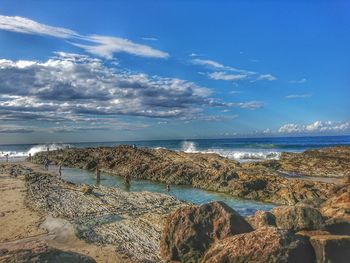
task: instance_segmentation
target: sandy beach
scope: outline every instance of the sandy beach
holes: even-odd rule
[[[65,220],[55,220],[44,213],[40,213],[28,207],[26,198],[27,192],[23,176],[10,176],[8,168],[19,164],[13,163],[10,164],[0,164],[1,168],[0,173],[0,224],[1,228],[0,235],[0,262],[11,262],[12,253],[8,256],[4,255],[4,251],[16,251],[24,249],[34,249],[43,246],[47,246],[61,250],[65,252],[72,252],[86,255],[92,258],[97,262],[107,262],[109,263],[128,262],[128,260],[117,254],[114,247],[106,245],[102,246],[93,245],[77,238],[74,233],[72,226]],[[41,166],[21,162],[20,164],[38,171],[42,171]],[[51,220],[51,224],[47,224]]]

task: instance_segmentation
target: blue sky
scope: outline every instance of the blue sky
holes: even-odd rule
[[[0,3],[0,143],[64,141],[101,141],[147,139],[190,138],[219,138],[223,137],[350,134],[350,128],[350,32],[350,1],[59,1],[4,1]]]

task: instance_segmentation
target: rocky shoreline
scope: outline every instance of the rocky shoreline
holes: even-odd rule
[[[2,165],[0,171],[10,176],[24,178],[26,190],[26,206],[47,216],[47,225],[53,220],[63,219],[74,228],[75,235],[91,244],[113,247],[114,253],[122,256],[122,260],[113,262],[199,262],[203,263],[248,262],[346,262],[350,255],[350,181],[343,170],[343,182],[339,184],[312,182],[297,179],[291,181],[278,174],[281,165],[275,162],[249,163],[242,164],[213,154],[188,154],[165,150],[137,149],[125,146],[111,148],[85,149],[68,149],[37,154],[31,160],[41,165],[47,156],[53,163],[93,170],[97,165],[101,170],[122,176],[129,174],[133,177],[176,184],[189,184],[193,186],[211,190],[224,191],[233,195],[263,201],[272,201],[283,205],[276,207],[269,212],[258,211],[254,216],[244,218],[222,202],[214,202],[198,206],[187,204],[167,195],[147,192],[128,192],[115,188],[72,184],[60,179],[55,175],[27,163]],[[67,253],[78,262],[95,262],[93,258],[47,247],[44,242],[43,249],[26,249],[25,259],[32,257],[46,259],[53,256],[60,258]],[[0,251],[0,262],[12,262],[5,260],[25,252],[7,248]]]
[[[76,149],[68,149],[39,153],[32,158],[33,163],[42,164],[47,156],[53,164],[92,170],[98,167],[101,171],[120,176],[130,176],[136,179],[144,179],[171,184],[182,184],[213,191],[228,193],[235,197],[279,204],[293,205],[299,202],[311,200],[321,202],[328,198],[333,187],[333,184],[323,182],[300,180],[289,180],[280,175],[280,171],[286,161],[283,157],[280,161],[268,161],[260,163],[241,163],[213,154],[191,153],[178,152],[162,149],[135,148],[126,146]],[[348,162],[339,162],[338,170],[343,171],[340,176],[348,176]],[[298,163],[294,162],[294,169],[300,167]],[[339,148],[328,148],[334,152]],[[350,155],[350,147],[345,148]],[[342,146],[340,150],[345,151]]]

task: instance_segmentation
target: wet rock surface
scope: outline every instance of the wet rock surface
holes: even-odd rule
[[[172,261],[191,262],[198,262],[209,245],[215,241],[233,235],[252,231],[252,227],[239,214],[222,202],[213,202],[199,206],[188,206],[178,209],[170,214],[167,218],[160,245],[161,254],[164,259]]]
[[[275,164],[275,168],[287,172],[309,176],[326,177],[343,177],[350,176],[350,147],[343,146],[341,147],[335,147],[325,148],[317,150],[308,150],[301,153],[294,153],[286,152],[282,153],[278,161],[273,161]],[[267,162],[271,165],[272,162]]]
[[[317,199],[324,200],[328,198],[332,184],[299,180],[289,180],[280,175],[277,171],[263,164],[257,163],[252,164],[246,163],[241,164],[233,160],[228,159],[215,154],[190,153],[178,152],[162,149],[151,149],[143,148],[137,149],[127,146],[120,146],[116,147],[75,149],[68,149],[39,153],[34,156],[32,161],[42,165],[47,156],[52,163],[71,167],[84,168],[93,170],[98,166],[101,171],[121,176],[128,176],[138,179],[144,179],[171,184],[184,184],[208,190],[228,193],[236,197],[280,204],[295,204],[301,201]]]

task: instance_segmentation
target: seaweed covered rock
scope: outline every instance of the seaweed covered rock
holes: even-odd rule
[[[162,258],[166,260],[171,260],[185,262],[198,262],[206,250],[214,241],[222,239],[232,235],[252,231],[252,227],[236,212],[222,202],[214,202],[199,206],[188,206],[180,208],[170,214],[167,219],[162,235],[160,248]]]

